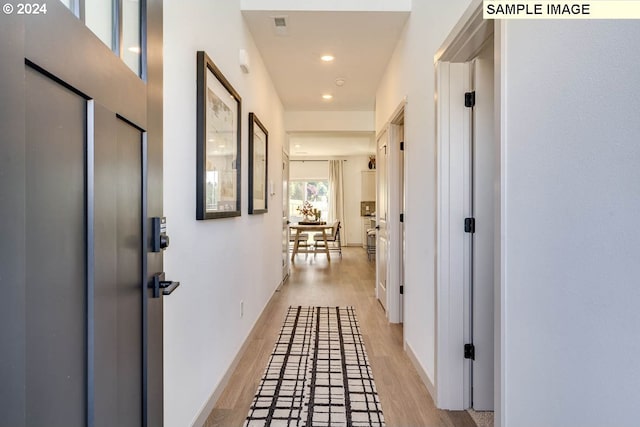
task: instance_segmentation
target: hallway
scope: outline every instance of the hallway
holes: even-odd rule
[[[189,427],[242,425],[289,306],[354,306],[388,426],[476,427],[468,413],[438,410],[474,407],[495,415],[495,427],[640,427],[635,409],[640,401],[640,261],[640,166],[640,78],[640,20],[624,12],[621,19],[570,16],[485,20],[483,0],[238,0],[185,2],[156,0],[57,0],[28,4],[6,0],[0,19],[0,129],[0,291],[0,427]],[[298,256],[286,282],[288,227],[305,201],[343,226],[344,257]],[[378,254],[389,253],[377,272],[361,247],[375,217]],[[387,314],[374,295],[375,284],[387,297]],[[404,289],[402,326],[397,311],[400,285]],[[289,197],[297,180],[301,197]]]
[[[299,254],[292,266],[290,278],[272,298],[248,339],[244,354],[204,427],[225,426],[242,426],[251,402],[270,355],[288,306],[354,306],[358,317],[388,426],[471,427],[476,426],[466,412],[452,412],[437,410],[429,394],[402,347],[402,326],[388,324],[382,308],[375,298],[375,263],[367,261],[366,252],[360,248],[344,248],[342,259],[334,256],[329,264],[323,255],[305,257]]]

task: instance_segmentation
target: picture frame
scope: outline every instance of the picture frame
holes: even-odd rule
[[[248,134],[249,138],[249,184],[248,188],[249,198],[249,214],[263,214],[268,212],[268,191],[267,187],[268,177],[268,132],[266,128],[254,113],[249,113],[249,130]]]
[[[196,220],[202,220],[240,216],[241,210],[241,97],[205,52],[197,51],[197,90],[196,195]]]

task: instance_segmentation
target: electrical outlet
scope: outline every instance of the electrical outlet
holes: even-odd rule
[[[240,316],[242,319],[244,312],[244,302],[242,299],[240,302]]]

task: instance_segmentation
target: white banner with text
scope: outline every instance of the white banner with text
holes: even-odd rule
[[[640,19],[640,1],[632,0],[604,0],[582,1],[505,1],[483,0],[483,19],[490,19]]]

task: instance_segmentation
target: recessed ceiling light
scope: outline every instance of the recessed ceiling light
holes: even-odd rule
[[[334,56],[330,55],[323,55],[321,58],[322,61],[326,62],[330,62],[334,60],[335,58]]]
[[[295,148],[299,148],[302,146],[299,144],[295,144]]]
[[[218,147],[221,148],[225,148],[226,145],[224,144],[219,144]]]
[[[334,97],[330,94],[324,94],[323,93],[322,98],[326,100],[330,100]]]
[[[129,51],[133,53],[140,54],[141,50],[140,47],[136,46],[131,46],[133,47],[129,47],[128,50]]]
[[[343,78],[338,78],[335,80],[335,84],[339,87],[341,87],[345,84],[346,80]]]

